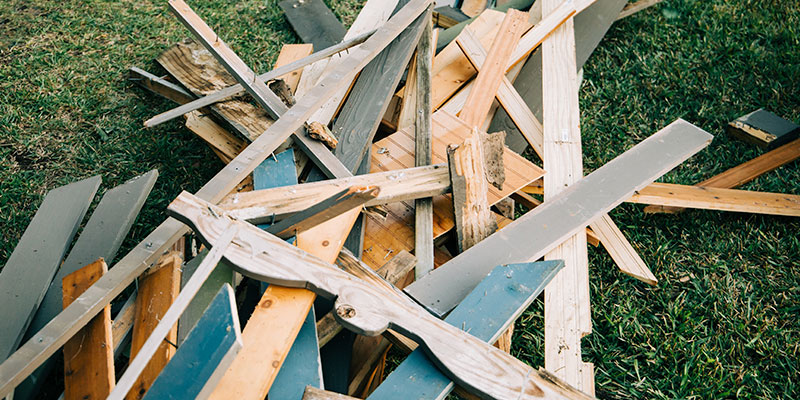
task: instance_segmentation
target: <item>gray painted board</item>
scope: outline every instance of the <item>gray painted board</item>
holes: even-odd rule
[[[346,29],[322,0],[284,0],[279,3],[280,8],[284,11],[286,17],[294,30],[304,43],[312,43],[315,49],[323,49],[334,45],[340,42],[344,37],[347,31]]]
[[[142,175],[134,178],[106,192],[95,209],[49,287],[24,337],[26,341],[42,328],[55,316],[63,310],[62,293],[62,279],[66,276],[102,257],[110,264],[128,233],[154,185],[158,176],[158,170],[152,170]],[[31,399],[41,390],[39,381],[45,379],[53,369],[56,359],[52,358],[45,363],[15,390],[15,399]]]
[[[22,338],[60,265],[63,258],[101,182],[99,175],[51,190],[46,196],[5,265],[0,273],[0,332],[0,360],[4,360],[16,350]]]
[[[576,62],[578,70],[580,70],[598,45],[627,2],[627,0],[598,0],[574,17]],[[542,59],[541,52],[538,48],[531,55],[514,82],[514,87],[540,122],[542,119]],[[487,132],[506,131],[506,145],[513,150],[521,154],[529,144],[519,131],[513,121],[504,109],[499,108]]]
[[[713,137],[701,129],[683,120],[679,119],[574,184],[553,198],[548,200],[512,223],[444,264],[405,289],[408,294],[434,314],[442,316],[454,307],[475,287],[494,265],[536,260],[599,217],[630,197],[637,190],[641,189],[709,144]]]

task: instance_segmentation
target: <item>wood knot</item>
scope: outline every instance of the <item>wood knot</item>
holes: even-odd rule
[[[352,306],[348,305],[344,304],[346,305],[341,305],[337,307],[336,311],[339,316],[344,319],[348,319],[353,317],[356,315],[356,311]]]

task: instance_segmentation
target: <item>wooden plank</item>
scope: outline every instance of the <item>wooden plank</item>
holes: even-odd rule
[[[545,291],[545,338],[544,342],[545,368],[579,390],[594,395],[594,380],[593,365],[582,361],[581,338],[591,332],[591,309],[589,293],[588,257],[585,231],[581,230],[545,254],[545,260],[564,259],[565,266],[550,283]],[[546,203],[583,177],[581,144],[580,117],[575,49],[574,20],[568,20],[542,42],[542,98],[553,99],[543,105],[543,139],[544,167],[548,172],[544,184],[544,195]],[[561,0],[542,0],[542,15],[549,13],[561,4]]]
[[[137,336],[135,331],[131,352],[131,360],[123,376],[118,380],[117,385],[107,398],[113,400],[126,398],[130,396],[142,398],[165,364],[157,353],[163,353],[165,346],[167,351],[174,354],[174,349],[169,342],[174,343],[174,337],[171,342],[168,337],[172,334],[180,316],[208,276],[220,260],[235,234],[235,230],[230,230],[222,233],[220,239],[212,249],[195,272],[189,282],[174,299],[163,314],[157,320],[154,328],[150,331],[141,345],[137,345]],[[140,286],[140,292],[137,298],[137,321],[142,309],[138,305],[144,303],[148,307],[153,306],[153,302],[164,303],[159,297],[166,297],[163,292],[146,293]],[[172,254],[167,257],[167,265],[163,265],[159,270],[147,276],[157,283],[156,278],[160,278],[159,272],[164,271],[173,275],[177,275],[171,265],[180,265],[179,258]],[[149,376],[153,362],[161,364],[145,388],[141,384],[141,378]],[[145,298],[148,302],[140,302],[138,298]],[[178,282],[173,285],[177,291]],[[170,286],[166,290],[174,290]],[[155,314],[147,313],[149,317]]]
[[[269,398],[274,400],[283,399],[296,399],[301,397],[305,387],[322,387],[322,367],[320,360],[318,337],[314,307],[311,307],[286,359],[277,374],[275,381],[269,391]]]
[[[448,149],[448,157],[453,193],[453,200],[455,215],[455,224],[459,253],[466,250],[492,234],[497,230],[497,224],[492,215],[487,197],[488,185],[486,178],[485,159],[482,143],[477,129],[473,129],[472,135],[466,138],[461,145],[451,145]]]
[[[730,189],[734,188],[749,182],[762,175],[800,158],[800,139],[793,141],[749,161],[727,170],[713,177],[696,184],[695,186]],[[650,205],[644,208],[645,213],[667,212],[668,213],[677,213],[682,212],[685,208],[667,206]]]
[[[146,276],[140,280],[135,309],[135,314],[131,347],[131,360],[135,359],[138,354],[155,330],[179,295],[182,260],[178,254],[172,253],[162,259],[156,271]],[[175,353],[174,345],[177,340],[177,323],[168,330],[165,341],[161,342],[138,378],[133,385],[125,398],[129,400],[134,399],[142,399],[149,388]]]
[[[475,17],[485,10],[488,4],[488,0],[463,0],[461,4],[460,10],[466,15],[470,17]]]
[[[200,320],[208,307],[215,298],[220,288],[226,284],[235,284],[235,272],[228,263],[223,260],[216,267],[202,285],[198,292],[191,301],[179,318],[177,340],[176,344],[181,345]],[[181,288],[185,287],[208,254],[208,250],[203,250],[197,254],[194,258],[183,265],[181,276]]]
[[[297,213],[267,228],[266,231],[279,237],[285,239],[295,235],[299,232],[303,232],[341,215],[346,212],[355,208],[360,210],[364,203],[376,197],[380,190],[378,187],[373,186],[369,187],[351,187],[342,191],[327,199],[322,201],[307,209]]]
[[[416,89],[414,107],[417,111],[414,119],[415,123],[415,166],[419,167],[431,164],[432,158],[432,125],[431,106],[432,64],[435,53],[434,38],[431,21],[425,29],[417,46],[417,59],[414,65],[414,82]],[[433,215],[433,203],[432,198],[423,198],[415,201],[415,252],[418,261],[415,271],[415,276],[423,276],[434,268]],[[408,93],[406,97],[412,97]]]
[[[636,192],[627,202],[662,205],[725,211],[754,213],[771,215],[800,216],[800,196],[780,193],[771,193],[729,189],[660,183],[654,183]]]
[[[0,300],[4,306],[0,310],[0,316],[3,322],[0,326],[0,360],[4,360],[15,351],[27,329],[43,298],[48,290],[66,252],[101,182],[100,176],[96,176],[57,188],[49,191],[22,235],[8,260],[0,273]]]
[[[581,69],[628,0],[596,0],[594,4],[579,12],[574,15],[576,58],[576,68]],[[542,119],[542,64],[541,51],[535,51],[531,55],[513,85],[537,119]],[[489,128],[489,132],[503,131],[507,132],[507,139],[506,144],[514,151],[522,153],[529,144],[519,132],[512,118],[503,110],[498,110]]]
[[[276,70],[280,68],[284,67],[313,54],[314,45],[309,44],[284,44],[276,60],[275,65]],[[302,69],[298,69],[279,76],[274,79],[280,79],[284,81],[292,93],[294,95],[302,75]]]
[[[641,0],[627,3],[615,20],[619,20],[634,14],[645,9],[655,5],[659,3],[664,0]]]
[[[225,256],[247,276],[274,284],[310,288],[329,299],[336,299],[337,316],[349,330],[369,336],[378,335],[391,326],[418,339],[427,354],[437,360],[450,377],[474,394],[492,398],[516,398],[535,394],[555,398],[567,398],[564,389],[513,357],[438,319],[404,296],[392,296],[345,272],[242,221],[235,220],[222,216],[222,210],[184,191],[168,208],[170,214],[191,225],[198,234],[210,243],[218,242],[219,231],[238,230],[235,246],[228,247]],[[256,245],[262,251],[254,252],[246,247]],[[576,395],[574,390],[569,395]]]
[[[135,304],[136,294],[132,293],[125,302],[120,310],[115,317],[112,324],[112,341],[114,348],[114,358],[118,359],[127,348],[126,345],[130,343],[135,314]]]
[[[622,272],[648,284],[652,285],[656,285],[658,281],[650,269],[637,252],[628,241],[622,232],[606,213],[590,224],[591,230],[597,234],[603,246],[609,253]]]
[[[800,136],[800,126],[792,122],[780,117],[768,111],[761,108],[728,123],[726,127],[726,132],[732,136],[749,143],[754,144],[762,148],[773,149],[796,139]]]
[[[191,332],[147,392],[145,399],[180,399],[193,398],[200,399],[208,397],[209,392],[216,384],[225,370],[242,347],[241,331],[235,301],[235,295],[231,286],[226,283],[219,290]]]
[[[376,268],[383,264],[389,251],[412,250],[414,245],[414,235],[413,224],[414,218],[413,205],[405,202],[385,205],[389,214],[384,222],[371,217],[367,218],[364,252],[363,258],[371,267]],[[414,163],[415,146],[413,133],[406,130],[401,130],[375,143],[372,152],[372,172],[378,172],[411,167]],[[503,155],[506,179],[502,192],[493,186],[489,187],[488,195],[489,203],[493,204],[524,186],[533,179],[537,179],[544,174],[543,170],[506,148]],[[460,143],[471,133],[471,129],[456,117],[443,111],[437,111],[432,118],[432,162],[442,162],[446,161],[446,148],[451,143]],[[439,237],[454,227],[454,217],[451,199],[445,196],[437,196],[433,198],[434,208],[434,222],[433,226],[434,238]]]
[[[451,6],[441,6],[434,9],[432,17],[433,17],[433,24],[439,27],[448,28],[470,19],[471,18],[462,12],[462,11]]]
[[[372,30],[352,38],[334,46],[320,50],[303,58],[281,66],[258,76],[259,80],[267,82],[273,79],[286,79],[288,84],[287,76],[297,74],[305,66],[326,58],[364,42],[367,39],[376,31]],[[149,128],[170,120],[185,114],[244,93],[243,87],[239,84],[235,84],[216,91],[212,92],[166,112],[160,114],[144,122],[144,126]],[[289,46],[304,46],[302,45],[284,45],[284,47]]]
[[[113,388],[115,380],[111,327],[110,305],[107,305],[100,314],[96,316],[72,338],[64,345],[64,399],[68,400],[105,398]],[[67,307],[106,272],[108,268],[103,259],[101,258],[67,275],[62,279],[63,291],[63,307]]]
[[[158,175],[157,170],[152,170],[106,192],[98,204],[85,226],[80,236],[53,279],[23,339],[28,340],[63,309],[62,280],[68,275],[82,268],[98,258],[113,260],[154,185]],[[35,372],[15,390],[15,396],[19,399],[33,399],[41,389],[41,381],[46,379],[55,366],[57,360],[53,358]]]
[[[221,201],[219,205],[232,215],[256,224],[272,221],[279,221],[293,214],[308,208],[348,187],[359,187],[376,186],[382,188],[376,197],[365,203],[366,207],[444,194],[450,191],[450,182],[447,167],[443,163],[429,166],[379,172],[340,179],[334,179],[232,194]]]
[[[489,266],[538,259],[569,237],[582,230],[593,220],[631,196],[635,191],[640,189],[706,146],[713,137],[684,120],[677,120],[574,184],[556,198],[550,199],[496,233],[409,286],[404,290],[421,304],[437,315],[443,315],[450,310],[478,284],[482,276],[489,272]],[[505,249],[498,253],[497,248]]]
[[[450,28],[442,30],[442,31],[437,43],[437,52],[439,52],[446,48],[465,27],[472,24],[480,15],[476,18],[471,18],[471,19],[460,23]],[[508,9],[513,8],[520,10],[525,10],[532,6],[535,7],[535,4],[533,0],[510,0],[506,2],[506,4],[493,6],[488,11],[506,12]]]
[[[555,261],[504,265],[493,268],[444,321],[469,333],[478,339],[489,343],[494,342],[500,335],[539,295],[543,291],[545,286],[563,266],[563,262]],[[378,389],[367,398],[372,400],[385,399],[413,398],[424,399],[445,398],[454,386],[453,382],[444,374],[419,350],[415,350],[395,369]]]
[[[316,388],[312,386],[307,386],[303,394],[302,400],[353,400],[357,398],[321,389]]]
[[[73,303],[0,365],[0,396],[5,396],[33,370],[58,349],[67,339],[134,280],[138,276],[157,261],[158,257],[187,231],[186,227],[173,219],[167,219],[146,237],[98,282],[99,290],[87,292],[82,301]],[[429,0],[414,0],[379,29],[378,34],[371,36],[360,48],[355,57],[350,57],[336,68],[334,72],[302,99],[288,112],[257,139],[202,187],[196,194],[202,198],[216,203],[230,192],[259,164],[296,130],[326,99],[340,88],[344,78],[351,78],[378,52],[395,37],[429,5]]]
[[[474,85],[475,90],[471,91],[459,116],[469,126],[481,126],[489,111],[494,100],[496,92],[504,78],[512,53],[520,39],[523,32],[527,27],[527,13],[511,9],[507,13],[496,34],[480,71],[477,75]]]
[[[162,96],[179,104],[184,104],[194,100],[195,96],[188,92],[178,85],[152,74],[137,67],[133,66],[128,69],[128,80],[133,82],[151,92]]]
[[[342,40],[347,31],[332,12],[325,4],[322,0],[285,0],[278,3],[279,6],[283,11],[287,19],[303,42],[313,44],[314,48],[321,49],[337,44]]]

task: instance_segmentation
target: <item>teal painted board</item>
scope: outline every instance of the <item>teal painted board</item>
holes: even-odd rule
[[[215,296],[193,330],[189,334],[170,361],[163,369],[146,393],[143,399],[201,399],[209,396],[243,346],[234,293],[230,285],[225,284]]]
[[[223,259],[206,280],[179,319],[177,343],[180,346],[201,318],[206,309],[215,297],[222,286],[226,284],[234,285],[235,273],[229,263]],[[187,283],[197,268],[208,253],[208,250],[204,250],[185,264],[182,269],[181,280],[181,288]]]
[[[93,212],[77,240],[52,281],[23,339],[28,340],[54,317],[63,310],[62,289],[62,279],[66,276],[102,257],[110,265],[146,200],[158,177],[158,170],[152,170],[120,185],[106,192]],[[15,391],[15,399],[33,399],[41,388],[41,381],[47,378],[54,366],[55,358],[51,358],[32,374]]]
[[[502,265],[494,268],[491,272],[451,313],[445,320],[448,324],[461,328],[477,338],[490,343],[496,340],[519,315],[526,309],[564,265],[562,260]],[[398,399],[442,399],[453,389],[453,384],[429,359],[421,349],[417,349],[406,358],[368,398],[375,400]]]
[[[101,182],[101,178],[96,176],[51,190],[46,196],[5,265],[0,273],[0,332],[0,361],[6,360],[18,347],[40,303],[49,287],[74,236]]]
[[[322,388],[321,368],[314,310],[312,306],[303,325],[300,330],[270,390],[269,398],[273,400],[278,399],[301,399],[304,388],[308,385]],[[293,185],[298,183],[296,172],[293,149],[289,149],[281,153],[267,159],[254,171],[254,189],[258,190]],[[264,292],[269,285],[261,281],[261,291]],[[257,226],[265,230],[271,224],[261,224]],[[295,238],[288,238],[287,242],[294,244]]]
[[[317,337],[316,322],[314,308],[312,307],[303,325],[275,379],[275,381],[268,394],[269,400],[297,400],[302,398],[306,386],[309,385],[318,388],[322,388],[322,375]]]

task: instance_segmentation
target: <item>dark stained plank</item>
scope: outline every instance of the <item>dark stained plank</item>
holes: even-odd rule
[[[627,2],[627,0],[599,0],[574,16],[576,59],[577,68],[581,69],[587,60]],[[537,49],[531,55],[514,82],[514,86],[538,120],[542,120],[542,60],[541,51]],[[528,144],[506,111],[499,108],[488,130],[489,132],[506,131],[506,145],[513,150],[520,154],[527,148]]]
[[[157,170],[152,170],[106,192],[90,217],[81,234],[50,285],[25,335],[25,340],[29,339],[62,310],[62,278],[82,268],[98,258],[113,260],[155,183],[158,176]],[[53,368],[54,357],[41,367],[16,389],[14,398],[29,399],[34,398],[41,388],[41,380],[46,378]]]
[[[569,187],[556,197],[548,200],[501,230],[462,253],[405,289],[408,294],[436,315],[443,315],[457,305],[480,281],[493,265],[538,259],[609,210],[629,198],[637,190],[641,189],[709,144],[713,137],[698,127],[679,119]]]
[[[101,178],[97,176],[54,189],[48,193],[20,239],[0,274],[0,334],[0,360],[4,360],[15,351],[50,285],[73,238],[101,182]]]
[[[315,49],[323,49],[334,45],[340,42],[343,38],[347,31],[346,29],[322,0],[284,0],[279,3],[279,5],[294,30],[304,43],[312,43]]]

